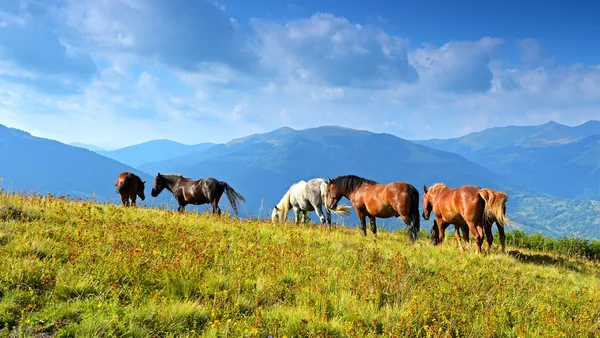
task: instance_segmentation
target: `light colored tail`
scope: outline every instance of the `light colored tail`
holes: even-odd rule
[[[279,209],[278,216],[279,214],[279,223],[283,223],[287,220],[287,216],[289,211],[291,207],[290,198],[291,192],[294,185],[292,185],[285,194],[280,201],[277,206]]]
[[[484,220],[491,222],[495,221],[498,225],[503,226],[513,223],[506,217],[506,204],[508,197],[506,193],[485,188],[484,188],[479,191],[480,196],[484,199],[485,203]]]
[[[338,204],[335,209],[329,209],[326,205],[327,210],[339,215],[349,216],[350,215],[350,211],[352,208],[351,206],[343,204]]]

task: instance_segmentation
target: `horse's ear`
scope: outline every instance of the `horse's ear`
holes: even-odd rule
[[[274,205],[275,210],[279,210],[277,206],[278,205]]]
[[[331,182],[331,181],[330,177],[327,177],[327,184],[330,184]]]
[[[145,182],[147,181],[142,181],[143,184],[147,183]]]
[[[427,193],[427,189],[426,185],[423,186],[424,189],[424,193]]]
[[[158,172],[157,177],[160,177],[161,176],[160,172]]]

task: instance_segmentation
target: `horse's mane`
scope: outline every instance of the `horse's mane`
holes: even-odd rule
[[[331,180],[331,184],[332,183],[339,187],[342,194],[346,194],[351,192],[355,190],[361,186],[366,184],[370,185],[377,184],[377,182],[373,180],[368,179],[354,175],[342,175],[344,176],[339,176]]]
[[[448,187],[443,183],[435,183],[427,190],[428,192],[435,193],[442,189]]]
[[[176,184],[179,180],[187,178],[183,176],[178,174],[160,174],[161,178],[162,178],[166,181],[171,184]]]

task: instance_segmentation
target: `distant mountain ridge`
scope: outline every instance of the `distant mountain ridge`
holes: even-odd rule
[[[535,147],[543,147],[558,146],[578,141],[586,137],[600,134],[600,121],[592,120],[573,127],[568,126],[552,121],[545,124],[534,126],[519,126],[497,127],[487,129],[456,138],[444,139],[414,140],[413,142],[437,149],[447,151],[454,152],[464,155],[471,155],[478,152],[486,153],[492,151],[508,146]]]
[[[99,154],[108,157],[137,168],[146,163],[161,161],[181,156],[210,148],[216,144],[208,142],[191,145],[184,144],[166,139],[159,140],[154,140],[110,151],[98,151]]]
[[[85,149],[64,144],[57,141],[33,136],[25,131],[6,127],[0,124],[0,156],[3,160],[0,169],[1,187],[5,189],[57,194],[89,198],[95,198],[100,201],[120,200],[114,189],[114,182],[119,173],[125,171],[131,171],[141,176],[143,180],[152,180],[150,176],[136,169]]]
[[[493,128],[454,139],[417,141],[417,143],[441,150],[455,152],[519,185],[558,197],[574,199],[589,199],[600,200],[600,128],[600,121],[589,121],[578,126],[570,127],[552,121],[543,125],[528,127],[511,127]]]
[[[83,143],[75,142],[71,142],[73,143],[69,143],[69,145],[76,147],[87,149],[91,151],[98,152],[104,152],[108,151],[104,149],[93,145]]]

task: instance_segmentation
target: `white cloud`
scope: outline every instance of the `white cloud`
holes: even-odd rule
[[[318,13],[309,18],[290,22],[284,25],[273,21],[254,19],[250,22],[255,35],[255,49],[261,59],[261,65],[273,73],[290,81],[338,86],[379,86],[399,82],[415,82],[417,73],[408,62],[404,40],[390,35],[374,27],[352,24],[346,19],[323,13]]]
[[[486,37],[476,41],[457,41],[449,42],[438,48],[426,46],[417,49],[409,55],[410,63],[418,70],[420,81],[426,88],[452,92],[473,92],[486,91],[490,89],[493,76],[488,64],[496,55],[503,41],[499,39]]]

